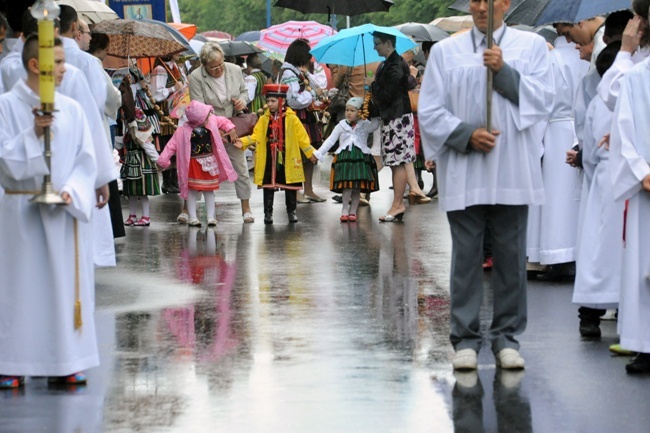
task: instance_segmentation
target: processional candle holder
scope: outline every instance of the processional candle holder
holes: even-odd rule
[[[54,52],[54,20],[60,15],[60,7],[52,0],[39,0],[29,9],[32,16],[38,20],[39,62],[39,93],[42,113],[47,116],[55,111],[54,103],[55,99]],[[44,140],[44,156],[48,171],[44,178],[41,193],[33,197],[30,201],[36,203],[61,205],[66,204],[65,200],[54,190],[51,179],[51,132],[50,127],[45,127],[43,136]]]

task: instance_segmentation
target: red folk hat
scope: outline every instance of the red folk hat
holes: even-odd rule
[[[277,84],[274,83],[270,84],[266,84],[263,86],[262,93],[264,96],[269,97],[286,98],[288,90],[289,90],[289,86],[284,84]]]

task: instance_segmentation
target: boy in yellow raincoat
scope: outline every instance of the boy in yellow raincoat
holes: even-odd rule
[[[291,108],[282,106],[289,86],[278,84],[266,84],[263,89],[263,93],[266,97],[268,108],[258,121],[251,136],[241,137],[244,151],[250,145],[256,145],[254,183],[264,190],[264,224],[273,224],[273,212],[274,192],[278,189],[284,190],[289,224],[298,222],[296,211],[296,195],[304,179],[303,163],[301,151],[313,162],[317,161],[313,154],[315,150],[310,144],[310,139],[299,119]]]

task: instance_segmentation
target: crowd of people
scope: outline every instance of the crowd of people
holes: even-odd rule
[[[38,24],[28,11],[24,15],[20,37],[0,65],[0,219],[17,223],[1,225],[0,272],[5,278],[0,306],[2,325],[13,332],[0,332],[0,389],[21,387],[26,376],[48,376],[53,383],[85,384],[84,371],[98,364],[93,318],[94,266],[116,266],[113,238],[126,235],[124,226],[145,227],[151,224],[149,197],[163,193],[180,195],[178,223],[201,226],[196,204],[204,195],[207,226],[217,225],[215,194],[222,182],[233,182],[245,225],[256,221],[250,203],[254,185],[263,190],[263,224],[274,224],[274,192],[284,190],[288,223],[298,223],[298,203],[327,201],[314,190],[314,166],[332,154],[330,189],[341,204],[340,223],[357,223],[359,210],[380,188],[378,173],[385,165],[391,169],[393,201],[379,221],[386,223],[403,221],[409,205],[426,204],[438,195],[440,208],[447,213],[453,244],[450,282],[452,363],[455,370],[476,370],[484,335],[479,331],[484,269],[492,269],[493,319],[487,333],[497,366],[506,369],[524,369],[518,338],[527,323],[526,287],[530,262],[547,266],[536,278],[546,281],[575,278],[573,302],[577,305],[582,337],[600,338],[600,319],[609,311],[615,311],[621,341],[610,350],[635,355],[625,368],[630,373],[650,373],[650,323],[644,311],[650,303],[643,218],[650,210],[650,152],[648,148],[648,101],[649,0],[633,0],[632,9],[575,23],[554,23],[558,37],[551,45],[533,31],[518,30],[503,23],[511,1],[494,1],[494,46],[486,40],[488,16],[486,0],[470,1],[475,27],[439,42],[422,44],[424,62],[415,60],[412,52],[397,53],[395,36],[377,31],[371,36],[382,63],[353,67],[319,64],[311,57],[309,40],[297,39],[290,44],[283,62],[269,75],[256,54],[247,57],[243,68],[227,57],[219,43],[206,42],[199,55],[199,63],[190,69],[175,55],[157,59],[151,72],[144,75],[133,62],[118,87],[102,65],[111,37],[92,31],[71,6],[61,6],[55,43],[56,114],[37,111],[39,89]],[[47,172],[67,206],[43,208],[29,202]],[[53,165],[46,165],[40,143],[47,127],[52,131]],[[494,93],[491,108],[486,103],[486,68],[492,72]],[[183,91],[189,93],[190,105],[175,108],[171,102]],[[434,182],[427,195],[423,191],[422,172],[432,173]],[[123,220],[120,194],[128,199],[129,216]],[[242,127],[245,110],[258,116]],[[37,262],[41,273],[25,272],[27,265]],[[492,110],[492,128],[484,128],[487,110]],[[0,17],[0,37],[10,28]],[[246,154],[252,152],[252,179]],[[119,153],[119,171],[113,158]]]

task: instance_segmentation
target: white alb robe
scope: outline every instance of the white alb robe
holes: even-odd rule
[[[589,63],[581,59],[573,43],[568,43],[564,37],[558,37],[555,42],[555,49],[550,54],[555,92],[553,108],[544,138],[544,156],[542,164],[542,172],[546,201],[542,206],[540,219],[539,260],[541,264],[548,265],[575,261],[574,249],[576,241],[576,233],[575,224],[578,220],[580,191],[580,173],[566,163],[566,152],[574,146],[577,142],[574,126],[573,108],[580,81],[588,71]]]
[[[433,46],[423,80],[418,116],[426,160],[437,160],[440,208],[445,211],[461,210],[473,205],[490,204],[516,205],[541,204],[544,200],[540,161],[540,136],[533,126],[548,119],[553,99],[553,90],[547,46],[543,38],[535,34],[501,26],[495,33],[495,40],[499,40],[505,63],[520,73],[518,106],[495,91],[493,97],[493,129],[501,131],[491,152],[487,154],[480,152],[461,153],[445,145],[451,135],[462,122],[477,128],[485,125],[486,113],[486,69],[483,65],[483,48],[474,53],[473,34],[474,30],[453,38],[446,39]]]
[[[66,57],[66,62],[71,64],[80,69],[86,78],[91,91],[91,95],[95,101],[99,112],[103,113],[107,97],[104,74],[103,69],[95,57],[88,53],[81,50],[75,40],[65,37],[61,37]]]
[[[621,290],[620,294],[618,323],[621,346],[633,351],[650,353],[650,271],[650,194],[642,189],[642,180],[650,174],[650,125],[647,120],[650,116],[650,57],[626,73],[621,82],[619,96],[615,109],[610,142],[610,160],[613,177],[614,196],[618,200],[629,199],[626,223],[625,243],[623,256]]]
[[[88,223],[95,203],[95,188],[96,166],[90,131],[81,106],[58,92],[55,98],[57,113],[52,129],[52,181],[55,190],[69,192],[73,204],[65,206],[47,206],[30,203],[31,194],[7,194],[0,203],[0,273],[2,279],[0,289],[0,374],[35,376],[64,376],[96,366],[99,362],[94,322],[94,273],[90,227]],[[43,142],[35,137],[32,108],[39,105],[39,99],[24,82],[20,82],[0,99],[0,182],[7,191],[28,191],[40,190],[44,174],[48,171],[43,156]],[[75,254],[74,219],[78,220],[79,276],[83,326],[79,331],[74,329],[75,281]]]
[[[85,76],[80,69],[66,62],[66,72],[58,91],[80,103],[84,109],[92,134],[97,166],[96,189],[118,178],[118,172],[113,162],[112,147],[109,135],[99,133],[104,130],[103,111],[100,113],[95,107],[96,102],[93,96]],[[101,209],[94,208],[92,221],[94,237],[94,261],[97,266],[115,266],[116,262],[114,242],[109,208],[106,206]],[[13,51],[0,64],[0,73],[4,82],[12,87],[20,81],[26,79],[27,74],[23,65],[20,52]],[[19,40],[20,51],[22,51],[23,41]]]
[[[612,114],[600,96],[596,96],[590,104],[586,117],[583,149],[584,185],[586,192],[581,212],[580,224],[578,230],[579,248],[576,255],[576,275],[573,296],[573,303],[592,308],[615,308],[619,300],[623,249],[623,231],[624,203],[614,199],[612,180],[610,169],[610,153],[604,146],[598,147],[598,142],[611,130]]]
[[[620,91],[621,82],[624,75],[637,64],[643,62],[650,54],[650,47],[639,48],[634,54],[622,51],[618,52],[614,62],[604,75],[597,89],[598,93],[612,112],[614,110]]]

